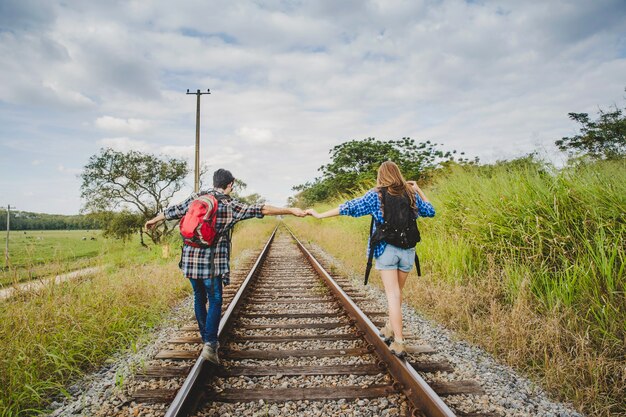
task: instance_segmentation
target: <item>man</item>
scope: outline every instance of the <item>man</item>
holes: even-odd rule
[[[230,231],[237,222],[254,217],[261,218],[266,215],[280,215],[289,214],[301,217],[307,216],[303,210],[296,208],[279,208],[264,204],[247,205],[229,196],[232,191],[235,179],[229,170],[219,169],[213,175],[213,189],[194,193],[179,205],[172,206],[144,224],[147,229],[154,228],[160,221],[183,218],[191,203],[200,195],[213,194],[218,201],[215,229],[219,235],[214,244],[208,247],[196,247],[185,244],[183,246],[180,267],[184,274],[190,281],[193,289],[195,314],[204,345],[201,356],[207,360],[219,365],[217,334],[221,315],[222,301],[222,285],[229,285],[229,268],[231,240]],[[207,298],[209,302],[209,307],[207,312]]]

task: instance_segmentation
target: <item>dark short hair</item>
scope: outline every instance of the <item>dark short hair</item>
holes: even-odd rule
[[[225,189],[229,184],[235,180],[231,172],[225,169],[219,169],[214,172],[213,177],[213,187]]]

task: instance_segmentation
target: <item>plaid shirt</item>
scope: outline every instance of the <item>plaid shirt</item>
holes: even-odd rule
[[[263,204],[248,205],[230,197],[227,201],[219,201],[216,222],[216,230],[221,235],[215,244],[206,248],[200,248],[183,245],[180,267],[185,277],[192,279],[209,279],[213,277],[221,276],[225,286],[230,283],[230,268],[229,264],[231,243],[230,231],[238,221],[255,217],[260,218],[264,217],[262,213]],[[196,193],[192,193],[183,203],[167,208],[164,212],[165,218],[169,220],[182,218],[187,211],[191,202],[203,194],[224,195],[219,191],[212,189]]]
[[[370,190],[363,196],[346,202],[339,207],[341,215],[348,215],[354,217],[358,217],[371,214],[374,218],[374,231],[377,224],[382,224],[384,220],[381,208],[381,204],[377,189],[375,188]],[[434,217],[435,213],[435,209],[430,202],[424,202],[416,193],[416,203],[418,216],[423,217]],[[374,257],[377,258],[383,253],[388,243],[381,241],[374,249]],[[369,255],[369,239],[368,244],[367,255]]]

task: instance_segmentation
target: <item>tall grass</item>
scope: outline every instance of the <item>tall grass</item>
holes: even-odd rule
[[[504,295],[509,304],[517,299],[523,279],[528,279],[528,286],[540,308],[545,311],[571,308],[581,315],[599,348],[623,344],[626,333],[624,315],[626,308],[624,269],[626,257],[626,165],[622,162],[607,162],[577,166],[552,173],[537,163],[530,162],[525,165],[510,167],[505,165],[484,169],[457,169],[438,182],[433,194],[433,201],[441,210],[435,222],[424,222],[425,234],[466,243],[464,247],[472,247],[472,265],[465,277],[471,277],[486,271],[491,263],[502,269],[518,266],[516,272],[509,273],[510,279]],[[424,245],[425,257],[439,258],[437,264],[445,272],[450,273],[444,261],[451,251],[436,246]]]
[[[44,410],[50,396],[64,393],[67,385],[85,372],[99,366],[113,353],[120,350],[136,348],[138,340],[163,318],[174,304],[190,293],[190,286],[177,267],[179,251],[171,249],[169,258],[163,260],[160,246],[145,250],[135,243],[126,245],[123,250],[109,255],[107,262],[111,265],[108,270],[88,279],[68,282],[57,286],[52,285],[37,293],[20,296],[0,303],[0,416],[9,417],[38,414]],[[243,250],[260,247],[276,223],[272,220],[254,221],[241,223],[234,235],[233,258],[237,257]]]
[[[405,292],[407,300],[421,310],[491,351],[503,360],[530,375],[559,397],[573,401],[577,407],[593,415],[604,416],[626,413],[626,282],[624,267],[626,255],[626,165],[624,161],[602,162],[568,167],[558,171],[539,162],[529,159],[513,163],[482,167],[454,168],[437,178],[426,192],[436,207],[437,217],[419,221],[423,239],[417,249],[426,274],[422,279],[410,279]],[[321,221],[290,222],[298,232],[317,242],[346,262],[347,268],[360,273],[364,268],[368,220],[341,218]]]

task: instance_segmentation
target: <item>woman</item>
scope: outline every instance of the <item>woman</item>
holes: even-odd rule
[[[382,225],[384,220],[381,198],[382,193],[386,192],[388,196],[400,197],[407,199],[413,212],[413,216],[431,217],[435,216],[435,210],[422,191],[414,181],[405,181],[397,165],[390,161],[386,161],[378,168],[377,187],[369,191],[361,197],[348,201],[336,208],[320,214],[313,209],[308,209],[307,213],[319,219],[340,215],[348,215],[354,217],[369,215],[374,217],[375,225]],[[406,356],[406,349],[402,329],[402,290],[405,284],[407,276],[413,266],[415,257],[415,248],[402,249],[382,241],[372,248],[376,262],[376,269],[380,271],[388,303],[389,317],[384,327],[380,329],[380,334],[390,345],[390,350],[399,357]]]

